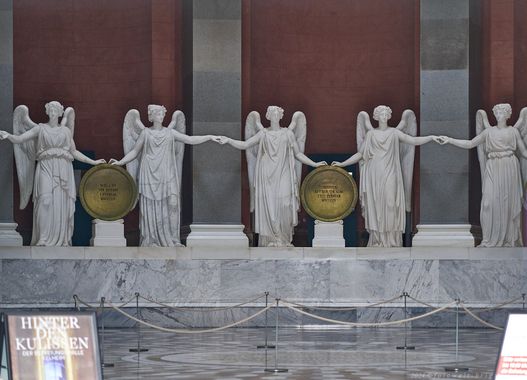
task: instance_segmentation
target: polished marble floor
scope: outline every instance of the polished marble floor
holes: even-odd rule
[[[491,379],[502,334],[498,331],[483,329],[460,329],[457,362],[456,358],[455,329],[413,329],[408,331],[407,344],[417,347],[414,351],[396,350],[396,346],[405,345],[405,328],[367,329],[304,329],[284,328],[279,330],[278,351],[255,348],[264,343],[264,329],[248,328],[237,328],[214,333],[186,335],[160,332],[149,329],[140,329],[140,336],[135,329],[105,330],[105,362],[115,365],[104,369],[105,379],[121,380],[142,379],[185,379],[189,380],[206,379],[245,379],[336,380],[341,379],[384,380],[446,378],[479,379]],[[129,352],[130,348],[137,347],[137,336],[141,337],[141,347],[148,348],[148,352],[138,354]],[[264,368],[275,368],[275,354],[277,359],[277,368],[288,368],[286,373],[265,373]],[[444,371],[446,367],[469,367],[469,372],[457,373]],[[269,330],[270,344],[275,341],[274,330]]]

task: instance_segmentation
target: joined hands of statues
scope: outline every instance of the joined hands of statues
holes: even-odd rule
[[[222,145],[227,144],[229,142],[230,138],[225,136],[214,136],[214,138],[212,138],[212,140]]]
[[[0,140],[4,140],[8,138],[10,134],[8,132],[4,131],[0,131]]]
[[[449,137],[447,136],[434,136],[433,139],[435,142],[441,145],[445,145],[445,144],[449,143]]]

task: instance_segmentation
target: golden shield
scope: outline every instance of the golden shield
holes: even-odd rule
[[[357,186],[351,174],[339,167],[333,166],[321,166],[309,173],[303,181],[300,194],[303,207],[309,215],[318,220],[327,222],[331,222],[343,219],[353,211],[356,205],[358,196]]]
[[[81,181],[79,193],[82,205],[89,215],[95,218],[107,221],[111,221],[120,219],[126,215],[134,208],[138,194],[137,187],[133,179],[127,171],[123,168],[115,165],[106,164],[102,164],[93,167],[85,173]]]

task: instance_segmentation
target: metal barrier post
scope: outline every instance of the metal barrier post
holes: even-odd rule
[[[277,348],[273,345],[269,345],[268,342],[268,311],[266,310],[264,314],[265,314],[265,340],[264,345],[257,345],[257,349],[273,349]],[[268,305],[268,299],[269,293],[267,290],[265,293],[265,305],[266,309]]]
[[[105,335],[104,314],[104,310],[105,306],[104,305],[105,301],[105,297],[101,297],[101,325],[102,333],[101,346],[102,350],[101,355],[101,364],[103,368],[111,367],[115,367],[113,363],[106,363],[105,360]]]
[[[131,348],[130,347],[129,352],[137,353],[146,352],[149,350],[146,348],[142,348],[141,345],[141,324],[137,322],[137,347],[135,348]],[[135,293],[136,303],[136,318],[140,320],[139,301],[139,295],[141,295],[137,292]]]
[[[408,331],[408,322],[404,321],[404,345],[402,346],[396,346],[397,351],[398,350],[415,350],[415,346],[409,346],[407,345]],[[409,294],[405,291],[401,294],[404,298],[404,318],[408,320],[407,303],[407,296],[409,296]]]
[[[465,372],[469,371],[469,367],[461,367],[458,365],[459,361],[458,357],[459,351],[459,305],[461,301],[460,299],[455,299],[456,303],[456,319],[455,340],[455,349],[456,365],[452,367],[445,367],[445,371],[450,372]]]
[[[278,368],[277,364],[278,350],[278,338],[279,316],[279,303],[280,299],[278,297],[276,300],[276,308],[275,335],[275,363],[274,368],[265,368],[264,371],[266,372],[279,373],[288,372],[288,369],[284,368]]]
[[[522,309],[525,309],[526,297],[526,293],[522,293]]]
[[[78,298],[76,294],[73,295],[74,303],[74,308],[78,311],[80,311],[80,308],[78,304]]]

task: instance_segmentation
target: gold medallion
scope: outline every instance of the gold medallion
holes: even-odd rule
[[[309,215],[318,220],[327,222],[331,222],[343,219],[353,211],[357,202],[358,195],[357,186],[351,174],[339,167],[326,165],[318,167],[308,174],[302,183],[300,195],[303,207]]]
[[[133,179],[127,171],[123,168],[115,165],[106,164],[102,164],[93,167],[85,173],[81,181],[80,188],[80,197],[82,205],[89,215],[95,218],[107,221],[112,221],[120,219],[126,215],[134,208],[138,194],[136,185]]]

